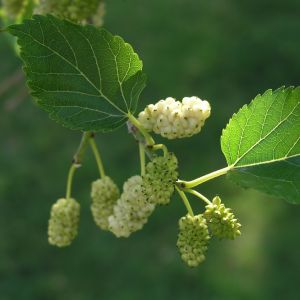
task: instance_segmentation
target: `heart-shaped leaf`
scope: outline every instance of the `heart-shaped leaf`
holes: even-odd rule
[[[126,122],[128,112],[133,113],[135,112],[140,94],[145,86],[146,79],[142,69],[142,62],[129,44],[125,43],[123,39],[117,36],[113,36],[107,31],[90,25],[82,26],[58,19],[50,15],[44,16],[35,15],[32,20],[26,20],[21,24],[13,25],[8,28],[9,32],[18,38],[18,42],[21,48],[21,57],[24,62],[24,68],[32,95],[40,106],[47,111],[52,119],[71,129],[79,129],[85,131],[109,131],[117,128]]]

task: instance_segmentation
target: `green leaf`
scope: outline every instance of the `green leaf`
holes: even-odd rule
[[[275,91],[269,90],[262,95],[258,95],[250,104],[243,107],[238,113],[233,116],[223,133],[221,139],[221,144],[222,150],[226,158],[228,165],[232,167],[228,174],[230,178],[239,184],[244,187],[251,187],[285,199],[292,203],[300,203],[300,87],[295,88],[290,87],[288,88],[281,88]]]
[[[13,25],[8,28],[9,32],[18,38],[18,42],[21,48],[21,57],[24,62],[24,68],[32,95],[40,106],[47,111],[52,119],[71,129],[79,129],[85,131],[100,131],[104,132],[118,128],[126,122],[128,112],[133,113],[135,112],[140,94],[145,86],[146,77],[142,70],[142,62],[129,44],[125,43],[123,39],[117,36],[112,36],[108,31],[94,27],[90,25],[84,26],[77,25],[70,22],[60,20],[50,15],[44,16],[35,15],[32,20],[25,20],[23,24]]]

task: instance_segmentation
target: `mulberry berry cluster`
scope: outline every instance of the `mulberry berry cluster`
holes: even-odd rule
[[[52,206],[48,226],[48,240],[51,245],[62,247],[70,245],[77,235],[80,215],[80,205],[72,196],[72,185],[75,172],[81,165],[86,149],[90,145],[96,161],[101,179],[94,181],[91,187],[91,213],[97,226],[103,230],[109,231],[117,237],[128,237],[133,233],[143,228],[157,205],[167,205],[176,189],[189,213],[179,220],[179,232],[177,242],[177,246],[183,260],[188,266],[195,267],[204,261],[209,241],[214,236],[220,238],[234,239],[241,234],[240,230],[241,226],[230,209],[226,208],[219,197],[215,197],[212,202],[193,188],[209,180],[225,174],[232,169],[232,165],[190,181],[178,180],[178,161],[175,155],[169,152],[166,146],[162,144],[156,144],[150,132],[154,132],[168,139],[184,138],[192,136],[200,132],[211,112],[210,103],[195,96],[184,97],[180,102],[171,97],[149,105],[141,112],[137,118],[133,115],[144,81],[140,61],[134,66],[123,61],[121,56],[118,62],[114,49],[114,43],[107,42],[106,46],[94,50],[106,51],[108,46],[115,60],[109,63],[104,62],[104,70],[108,75],[103,80],[107,90],[115,88],[110,85],[112,77],[110,63],[115,64],[122,69],[125,63],[127,70],[119,83],[125,106],[107,98],[109,105],[120,111],[122,117],[119,121],[113,122],[109,120],[105,122],[106,117],[102,119],[94,126],[89,123],[84,126],[75,126],[75,119],[73,126],[84,130],[81,142],[74,156],[68,175],[66,189],[66,197],[59,200]],[[0,12],[5,24],[13,20],[18,23],[35,13],[40,14],[51,14],[59,18],[82,24],[91,23],[96,26],[101,26],[105,9],[103,0],[0,0],[3,7]],[[122,194],[112,179],[106,175],[100,154],[94,139],[95,133],[90,130],[109,131],[126,122],[130,132],[139,144],[140,163],[141,175],[132,176],[124,183]],[[0,31],[7,31],[19,38],[19,45],[16,49],[20,54],[29,67],[27,51],[31,50],[25,45],[24,34],[20,34],[25,30],[34,32],[33,24],[40,25],[36,30],[45,38],[45,47],[52,42],[51,29],[43,30],[40,24],[36,24],[38,19],[34,19],[19,26],[11,26]],[[202,214],[195,215],[187,197],[186,193],[193,194],[208,204]],[[62,27],[58,24],[55,30],[60,33],[67,32],[73,37],[75,31],[80,31],[80,26]],[[130,46],[119,39],[119,50],[125,48],[123,55],[138,58]],[[111,115],[104,106],[101,113],[106,114],[109,119]],[[45,17],[43,22],[48,26],[52,20]],[[66,41],[74,56],[78,46],[74,51],[67,39]],[[163,150],[163,156],[156,156],[156,150]],[[38,50],[35,57],[43,58],[49,55],[41,55]],[[97,51],[94,53],[94,59],[98,62]],[[125,81],[129,77],[135,77],[135,81],[129,80]],[[41,93],[35,92],[36,96],[42,97]],[[63,55],[61,48],[58,54]],[[106,57],[100,53],[101,59]],[[102,78],[100,83],[102,88]],[[133,74],[142,76],[137,77]]]
[[[213,235],[219,238],[234,239],[241,234],[240,229],[241,225],[235,217],[231,210],[231,209],[225,207],[222,203],[220,197],[216,196],[213,200],[211,204],[207,205],[204,215],[210,228],[212,235]]]
[[[104,230],[108,230],[108,218],[113,212],[113,208],[116,202],[120,195],[119,190],[117,186],[110,177],[106,176],[105,177],[97,180],[92,183],[91,195],[92,201],[91,209],[93,217],[95,222],[100,228]]]
[[[124,184],[123,188],[123,192],[115,205],[113,210],[113,214],[108,218],[109,226],[109,230],[114,233],[118,237],[128,237],[132,233],[138,230],[142,229],[143,225],[147,222],[148,218],[152,213],[155,207],[155,205],[148,202],[143,192],[143,180],[141,176],[133,176],[127,180]]]
[[[127,238],[133,233],[143,228],[157,205],[164,205],[169,203],[176,188],[187,209],[188,214],[179,220],[179,230],[177,242],[177,246],[182,259],[189,267],[195,267],[204,261],[209,242],[212,237],[233,239],[240,235],[240,224],[230,209],[226,208],[218,196],[211,201],[192,188],[204,182],[203,177],[187,182],[178,179],[178,161],[175,155],[169,151],[165,145],[155,143],[148,131],[152,130],[168,138],[187,137],[200,131],[206,118],[210,116],[210,107],[208,101],[203,101],[196,97],[186,98],[180,102],[170,98],[160,101],[154,105],[149,105],[139,116],[139,121],[129,114],[129,129],[139,143],[141,170],[141,174],[130,177],[123,185],[123,189],[121,195],[117,186],[111,178],[106,176],[102,162],[94,140],[94,134],[85,134],[84,138],[89,138],[91,146],[95,156],[101,178],[92,183],[91,194],[92,201],[91,210],[96,225],[102,229],[109,231],[117,237]],[[49,222],[49,243],[60,247],[70,245],[77,233],[79,218],[79,204],[71,196],[71,184],[74,173],[78,166],[75,162],[82,161],[77,157],[69,172],[67,184],[67,199],[60,199],[53,205]],[[205,201],[207,204],[203,213],[195,215],[187,197],[185,193],[190,193]],[[82,142],[80,148],[77,152],[81,155],[86,143]],[[157,150],[163,150],[163,156],[157,156]],[[146,153],[150,161],[146,161]]]
[[[152,161],[147,164],[146,169],[146,173],[143,177],[143,190],[147,198],[148,202],[156,204],[168,204],[173,193],[174,189],[175,183],[178,177],[178,162],[176,157],[173,153],[169,153],[164,156],[155,157]]]
[[[48,240],[51,245],[55,245],[59,247],[69,246],[73,240],[77,235],[80,211],[80,207],[79,203],[75,200],[71,198],[67,199],[61,198],[52,206],[50,216],[48,228]]]
[[[205,253],[207,249],[208,242],[210,238],[208,229],[205,218],[201,215],[193,216],[188,215],[179,219],[179,231],[177,243],[177,246],[181,255],[181,258],[186,262],[189,267],[195,267],[205,260]]]
[[[177,101],[173,98],[169,97],[165,100],[161,100],[155,104],[148,105],[139,115],[139,121],[147,131],[154,131],[154,132],[161,135],[166,138],[171,139],[189,137],[198,133],[199,133],[206,120],[211,115],[211,109],[210,105],[207,101],[199,99],[200,98],[194,96],[192,97],[184,97],[182,101],[183,102]]]

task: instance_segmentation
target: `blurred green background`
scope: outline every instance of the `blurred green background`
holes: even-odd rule
[[[212,240],[205,263],[195,269],[190,269],[182,262],[176,248],[177,221],[186,211],[178,197],[174,197],[171,204],[157,209],[143,230],[126,239],[117,239],[109,233],[100,231],[93,223],[89,209],[90,201],[89,194],[91,182],[98,177],[93,157],[88,152],[82,168],[75,178],[74,195],[81,202],[82,210],[79,236],[70,248],[57,249],[48,245],[46,232],[50,206],[57,198],[64,196],[66,176],[72,156],[80,139],[80,133],[67,130],[49,120],[46,113],[37,108],[26,94],[24,82],[21,78],[21,65],[10,46],[8,37],[1,33],[0,40],[0,295],[0,300],[84,300],[103,299],[107,300],[164,299],[188,300],[199,299],[233,300],[238,299],[299,299],[300,265],[300,208],[251,190],[245,191],[221,178],[202,186],[201,191],[210,197],[219,194],[228,206],[232,207],[243,225],[243,235],[235,241]],[[283,85],[298,85],[300,70],[300,0],[250,0],[239,1],[227,0],[150,0],[108,0],[105,27],[132,44],[144,62],[144,69],[148,76],[148,86],[142,95],[141,110],[145,104],[170,96],[178,98],[195,95],[210,101],[213,112],[202,133],[190,139],[166,142],[179,158],[181,178],[190,179],[225,166],[219,143],[221,132],[231,115],[255,96],[269,88],[277,88]],[[125,179],[139,171],[138,154],[136,144],[123,127],[119,131],[97,137],[108,172],[120,186]],[[200,212],[203,206],[197,199],[191,199],[194,209]]]

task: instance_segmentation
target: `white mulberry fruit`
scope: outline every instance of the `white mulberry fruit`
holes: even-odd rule
[[[71,198],[67,199],[61,198],[52,206],[50,216],[48,227],[48,240],[50,244],[60,247],[64,247],[70,245],[76,236],[78,231],[79,218],[80,214],[80,204],[76,200]]]
[[[154,132],[161,135],[166,138],[171,139],[182,138],[189,137],[200,132],[205,120],[211,115],[211,108],[208,101],[199,99],[200,98],[194,96],[192,97],[184,97],[181,102],[169,97],[165,100],[161,100],[155,104],[148,105],[139,115],[139,121],[146,130]]]
[[[147,201],[154,204],[160,204],[164,205],[169,203],[172,195],[174,191],[174,186],[176,181],[178,177],[178,162],[176,157],[173,153],[169,153],[165,156],[160,156],[156,157],[150,162],[146,166],[146,173],[143,177],[143,191],[147,197]]]
[[[213,200],[211,204],[206,206],[206,210],[204,216],[206,219],[209,227],[211,231],[211,234],[219,238],[234,239],[241,234],[240,229],[241,225],[235,217],[231,210],[231,209],[225,207],[221,202],[220,197],[216,196]]]
[[[118,237],[129,237],[131,233],[140,230],[147,221],[149,216],[151,215],[156,205],[148,203],[142,190],[142,177],[136,175],[128,179],[124,184],[123,188],[123,192],[118,200],[115,205],[113,210],[113,214],[108,218],[109,224],[109,230],[113,233]]]
[[[113,212],[113,208],[116,202],[120,195],[119,190],[117,186],[110,177],[106,176],[105,177],[97,180],[92,183],[91,196],[92,199],[91,210],[95,223],[103,230],[108,230],[108,218]]]
[[[194,216],[187,215],[179,220],[179,231],[177,243],[177,246],[181,255],[181,258],[186,262],[189,267],[195,267],[205,260],[205,253],[207,249],[208,243],[210,238],[208,229],[205,218],[204,219],[202,214]]]

